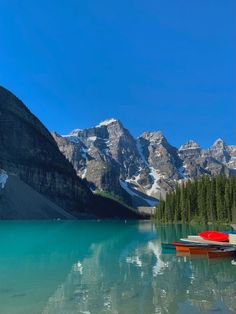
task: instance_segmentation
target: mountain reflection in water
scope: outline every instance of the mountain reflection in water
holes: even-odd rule
[[[178,257],[174,254],[163,254],[161,250],[161,242],[170,242],[188,234],[196,234],[201,228],[180,225],[156,226],[150,222],[127,222],[109,221],[103,222],[76,221],[72,222],[0,222],[1,247],[0,260],[0,312],[10,314],[14,313],[69,314],[75,313],[94,314],[110,313],[131,314],[174,313],[236,313],[236,270],[229,259],[209,260],[205,258],[198,258]]]

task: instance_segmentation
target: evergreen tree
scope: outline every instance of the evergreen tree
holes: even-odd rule
[[[223,187],[222,180],[223,180],[221,175],[220,175],[216,177],[216,204],[217,220],[218,222],[222,222],[224,217],[224,209],[223,192]]]
[[[230,181],[228,180],[226,180],[224,193],[224,206],[226,213],[227,220],[228,222],[232,221],[231,208],[231,204],[232,204],[231,200],[230,185]]]

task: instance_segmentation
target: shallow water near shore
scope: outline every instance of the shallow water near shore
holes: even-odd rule
[[[161,242],[171,242],[189,234],[194,234],[207,228],[182,225],[156,225],[151,222],[143,221],[132,222],[116,221],[47,221],[38,222],[0,221],[0,314],[7,314],[90,314],[112,313],[119,314],[186,313],[236,313],[236,266],[231,265],[231,258],[209,260],[205,258],[176,257],[176,255],[161,251]]]

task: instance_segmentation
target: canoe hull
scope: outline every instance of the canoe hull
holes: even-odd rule
[[[161,244],[162,248],[162,249],[169,250],[175,250],[176,249],[175,245],[174,245],[170,243],[163,243]]]
[[[181,252],[189,252],[189,247],[187,246],[176,246],[176,251]]]
[[[232,244],[225,242],[213,241],[209,240],[205,240],[203,239],[199,236],[188,236],[188,238],[182,238],[181,241],[193,243],[204,244],[214,245],[221,246],[228,246],[232,247]]]
[[[236,256],[236,251],[234,250],[227,250],[223,251],[209,251],[207,254],[209,259],[210,258],[216,258],[225,257]]]
[[[190,254],[197,254],[202,255],[209,254],[207,253],[215,250],[215,248],[206,247],[200,248],[193,247],[191,248],[190,246],[189,250]]]

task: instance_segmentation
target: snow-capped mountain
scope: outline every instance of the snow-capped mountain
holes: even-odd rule
[[[61,151],[73,165],[78,175],[88,181],[93,190],[99,189],[113,193],[122,196],[127,192],[132,198],[132,206],[153,206],[157,200],[167,192],[175,187],[176,183],[182,180],[190,179],[202,174],[206,174],[213,175],[219,173],[234,174],[236,171],[236,145],[227,146],[222,139],[218,139],[209,149],[203,150],[196,142],[191,140],[184,144],[178,149],[169,144],[162,132],[144,132],[139,138],[135,139],[120,121],[112,118],[104,121],[94,127],[86,129],[77,129],[66,135],[59,135],[54,132],[52,134],[58,145]]]

